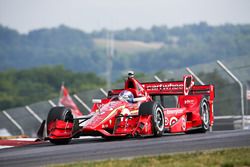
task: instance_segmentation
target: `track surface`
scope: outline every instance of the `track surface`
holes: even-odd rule
[[[66,163],[83,160],[95,160],[117,158],[122,158],[147,155],[156,155],[170,153],[193,151],[210,150],[208,149],[228,148],[235,147],[250,146],[250,130],[237,130],[233,131],[223,131],[209,132],[205,134],[179,135],[167,135],[159,138],[127,139],[123,140],[107,141],[101,138],[95,139],[82,139],[74,140],[68,145],[53,145],[49,143],[45,143],[20,147],[5,149],[0,150],[0,167],[11,166],[13,167],[18,166],[42,166],[50,164],[62,163]]]

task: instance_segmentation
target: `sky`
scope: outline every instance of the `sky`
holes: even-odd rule
[[[27,33],[30,31],[35,29],[56,27],[60,25],[64,25],[82,30],[88,32],[95,30],[99,30],[103,28],[107,28],[113,30],[123,29],[128,27],[134,29],[139,27],[150,28],[154,25],[160,26],[165,25],[169,27],[180,26],[188,24],[198,23],[204,21],[211,25],[220,25],[228,23],[235,24],[250,24],[250,0],[0,0],[0,24],[16,30],[22,33]]]

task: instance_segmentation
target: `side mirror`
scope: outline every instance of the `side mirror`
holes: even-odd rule
[[[100,104],[102,101],[101,99],[92,99],[92,103]]]

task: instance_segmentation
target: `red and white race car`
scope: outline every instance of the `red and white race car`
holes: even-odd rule
[[[93,99],[94,104],[89,115],[75,117],[73,116],[70,108],[62,107],[55,107],[50,110],[46,121],[43,122],[38,132],[38,137],[44,140],[50,140],[51,143],[58,144],[67,144],[73,138],[77,138],[80,136],[101,136],[105,138],[120,137],[153,136],[160,136],[165,133],[178,133],[182,132],[186,133],[193,132],[206,132],[214,123],[213,105],[214,95],[214,85],[194,85],[194,78],[190,75],[186,75],[183,77],[183,81],[161,82],[140,83],[139,81],[134,78],[134,72],[129,72],[128,77],[125,83],[124,89],[117,89],[109,91],[107,98],[101,99]],[[178,100],[176,108],[163,107],[164,96],[177,96]],[[159,102],[155,101],[160,98]]]

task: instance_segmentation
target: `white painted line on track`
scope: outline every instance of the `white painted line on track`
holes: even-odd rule
[[[11,140],[14,141],[12,140],[17,141],[34,141],[34,142],[40,139],[36,138],[16,138],[14,139],[9,139],[7,140]],[[78,138],[71,138],[75,140],[80,139],[94,139],[103,138],[99,136],[82,136]]]
[[[11,140],[24,141],[36,141],[38,139],[36,138],[17,138],[15,139],[8,139]]]
[[[4,146],[0,145],[0,149],[11,148],[15,146]]]
[[[25,142],[34,142],[34,144],[36,140],[37,142],[37,138],[16,138],[14,139],[7,139],[10,141]],[[73,140],[86,139],[94,139],[103,138],[99,136],[81,136],[80,138],[76,138]],[[0,145],[0,149],[3,149],[15,147],[13,144],[13,146],[7,145]]]
[[[88,139],[99,138],[103,138],[99,136],[82,136],[78,139]]]

